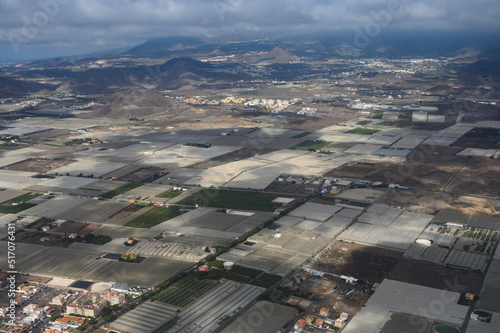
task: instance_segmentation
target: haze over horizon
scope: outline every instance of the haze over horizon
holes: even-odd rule
[[[32,0],[20,2],[12,0],[0,0],[0,61],[16,61],[82,54],[118,48],[126,49],[154,38],[169,36],[196,36],[206,40],[214,38],[254,38],[320,34],[349,36],[355,44],[354,38],[361,31],[375,38],[379,35],[404,32],[408,36],[433,33],[460,38],[463,34],[471,40],[479,39],[486,33],[492,35],[500,31],[500,8],[494,0],[471,1],[384,0],[327,1],[323,0],[306,1],[302,0],[253,1],[249,3],[239,0],[210,1],[192,0],[188,1],[170,0],[89,0]]]

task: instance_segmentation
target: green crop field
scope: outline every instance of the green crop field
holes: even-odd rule
[[[260,270],[249,268],[243,266],[235,265],[230,270],[218,269],[211,269],[207,272],[195,272],[195,277],[196,277],[202,280],[208,279],[213,280],[221,278],[243,283],[249,283],[253,285],[268,288],[279,282],[282,278],[281,276],[272,274],[266,273]]]
[[[148,211],[130,222],[126,224],[126,226],[140,228],[149,228],[156,225],[175,217],[183,214],[183,213],[178,206],[163,207],[157,206]]]
[[[214,189],[205,189],[178,202],[178,204],[187,205],[194,205],[198,204],[202,206],[235,209],[240,209],[262,211],[267,211],[271,212],[282,205],[271,202],[276,198],[274,197],[264,196],[259,193],[261,192],[251,191],[219,190]]]
[[[257,286],[261,287],[266,288],[266,289],[271,287],[275,284],[282,280],[282,276],[266,273],[265,273],[260,276],[251,282],[251,284]]]
[[[162,193],[158,195],[157,196],[157,197],[164,198],[173,198],[179,195],[184,192],[181,190],[171,190]]]
[[[21,202],[25,202],[40,196],[43,195],[38,193],[33,194],[31,193],[27,193],[14,198],[7,201],[9,203]]]
[[[354,134],[371,135],[380,131],[380,130],[371,129],[363,128],[355,128],[346,132],[349,133]]]
[[[291,148],[291,149],[298,150],[307,150],[305,151],[312,150],[319,150],[329,145],[331,142],[324,141],[320,140],[307,140],[303,142]]]
[[[352,165],[351,165],[342,166],[342,167],[336,170],[346,172],[363,174],[367,174],[376,170],[375,168],[371,167],[362,166]]]
[[[16,214],[34,206],[36,205],[34,204],[27,203],[23,203],[15,206],[7,205],[0,205],[0,213],[5,214]]]
[[[120,187],[116,189],[103,194],[103,195],[100,196],[103,198],[112,198],[116,196],[116,195],[123,194],[127,192],[143,185],[143,183],[138,182],[136,183],[131,183]]]
[[[312,132],[307,131],[302,133],[301,133],[292,137],[293,138],[301,138],[306,136],[310,134],[312,134]]]
[[[177,283],[161,292],[161,293],[154,297],[154,300],[178,307],[184,308],[203,295],[203,294],[217,285],[218,284],[210,280],[198,280],[194,278],[186,278]]]
[[[0,213],[5,214],[16,214],[36,205],[25,202],[33,199],[42,195],[43,194],[34,193],[36,194],[27,193],[14,198],[9,200],[4,204],[0,205]],[[19,203],[16,205],[11,205],[14,203]]]

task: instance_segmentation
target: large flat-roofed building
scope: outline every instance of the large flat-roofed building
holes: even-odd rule
[[[460,297],[460,293],[415,285],[393,280],[385,279],[376,290],[374,294],[365,305],[344,328],[343,333],[364,333],[397,332],[393,328],[411,331],[424,326],[430,328],[434,322],[455,326],[462,325],[467,315],[468,307],[456,303]],[[435,311],[436,307],[439,307],[439,311]]]

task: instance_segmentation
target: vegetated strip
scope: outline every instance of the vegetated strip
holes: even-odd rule
[[[198,280],[192,277],[188,277],[169,287],[156,296],[152,300],[161,302],[182,308],[187,306],[206,292],[216,286],[217,284],[211,281],[203,280]]]
[[[347,132],[347,133],[354,134],[371,135],[380,131],[380,130],[373,129],[361,128],[355,128]]]
[[[292,147],[291,149],[296,150],[306,150],[304,151],[313,150],[319,150],[327,146],[333,142],[324,141],[320,140],[306,140],[301,143],[297,144],[297,145]]]
[[[243,283],[247,283],[261,287],[265,288],[269,288],[281,280],[282,278],[281,276],[263,272],[263,271],[251,268],[248,268],[243,266],[235,265],[229,270],[220,269],[216,267],[213,267],[207,272],[198,271],[193,273],[195,277],[202,280],[204,279],[217,280],[221,278]]]
[[[0,205],[0,213],[5,214],[16,214],[23,211],[36,205],[36,204],[29,203],[25,202],[35,198],[42,195],[37,193],[33,194],[29,193],[24,194],[9,200],[4,204]]]
[[[300,138],[304,137],[313,133],[313,132],[306,131],[306,132],[301,133],[297,135],[290,137],[293,138]]]
[[[171,190],[162,193],[158,195],[157,196],[157,197],[162,198],[171,198],[169,199],[176,197],[182,193],[184,192],[181,190]]]
[[[176,206],[172,206],[166,207],[156,206],[150,210],[133,220],[126,224],[126,226],[140,228],[149,228],[163,222],[180,215],[184,213],[180,209],[180,207]]]
[[[112,198],[118,195],[123,194],[127,192],[143,185],[143,183],[139,182],[133,182],[120,187],[114,190],[107,192],[100,196],[103,198]]]
[[[280,207],[281,205],[277,203],[272,203],[273,197],[263,196],[260,192],[254,191],[220,190],[217,191],[215,196],[212,189],[205,189],[178,202],[178,204],[185,205],[194,205],[198,204],[202,206],[235,209],[262,211],[266,211],[271,212]]]

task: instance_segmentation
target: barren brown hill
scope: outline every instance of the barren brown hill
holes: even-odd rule
[[[297,58],[295,56],[279,47],[275,47],[274,49],[261,55],[257,56],[252,60],[257,61],[265,61],[273,63],[287,63],[291,60],[293,60]]]
[[[452,94],[456,93],[456,89],[455,89],[448,85],[438,85],[434,87],[427,90],[429,92],[434,93],[432,94],[445,95]]]
[[[398,78],[392,74],[387,72],[379,72],[375,77],[371,79],[372,83],[376,85],[388,85],[401,84],[405,82],[402,79]]]
[[[139,118],[143,118],[155,114],[167,112],[172,108],[172,102],[162,95],[152,90],[143,88],[134,88],[123,92],[119,92],[109,96],[103,102],[107,103],[105,106],[93,112],[92,116],[114,118],[120,119]]]

